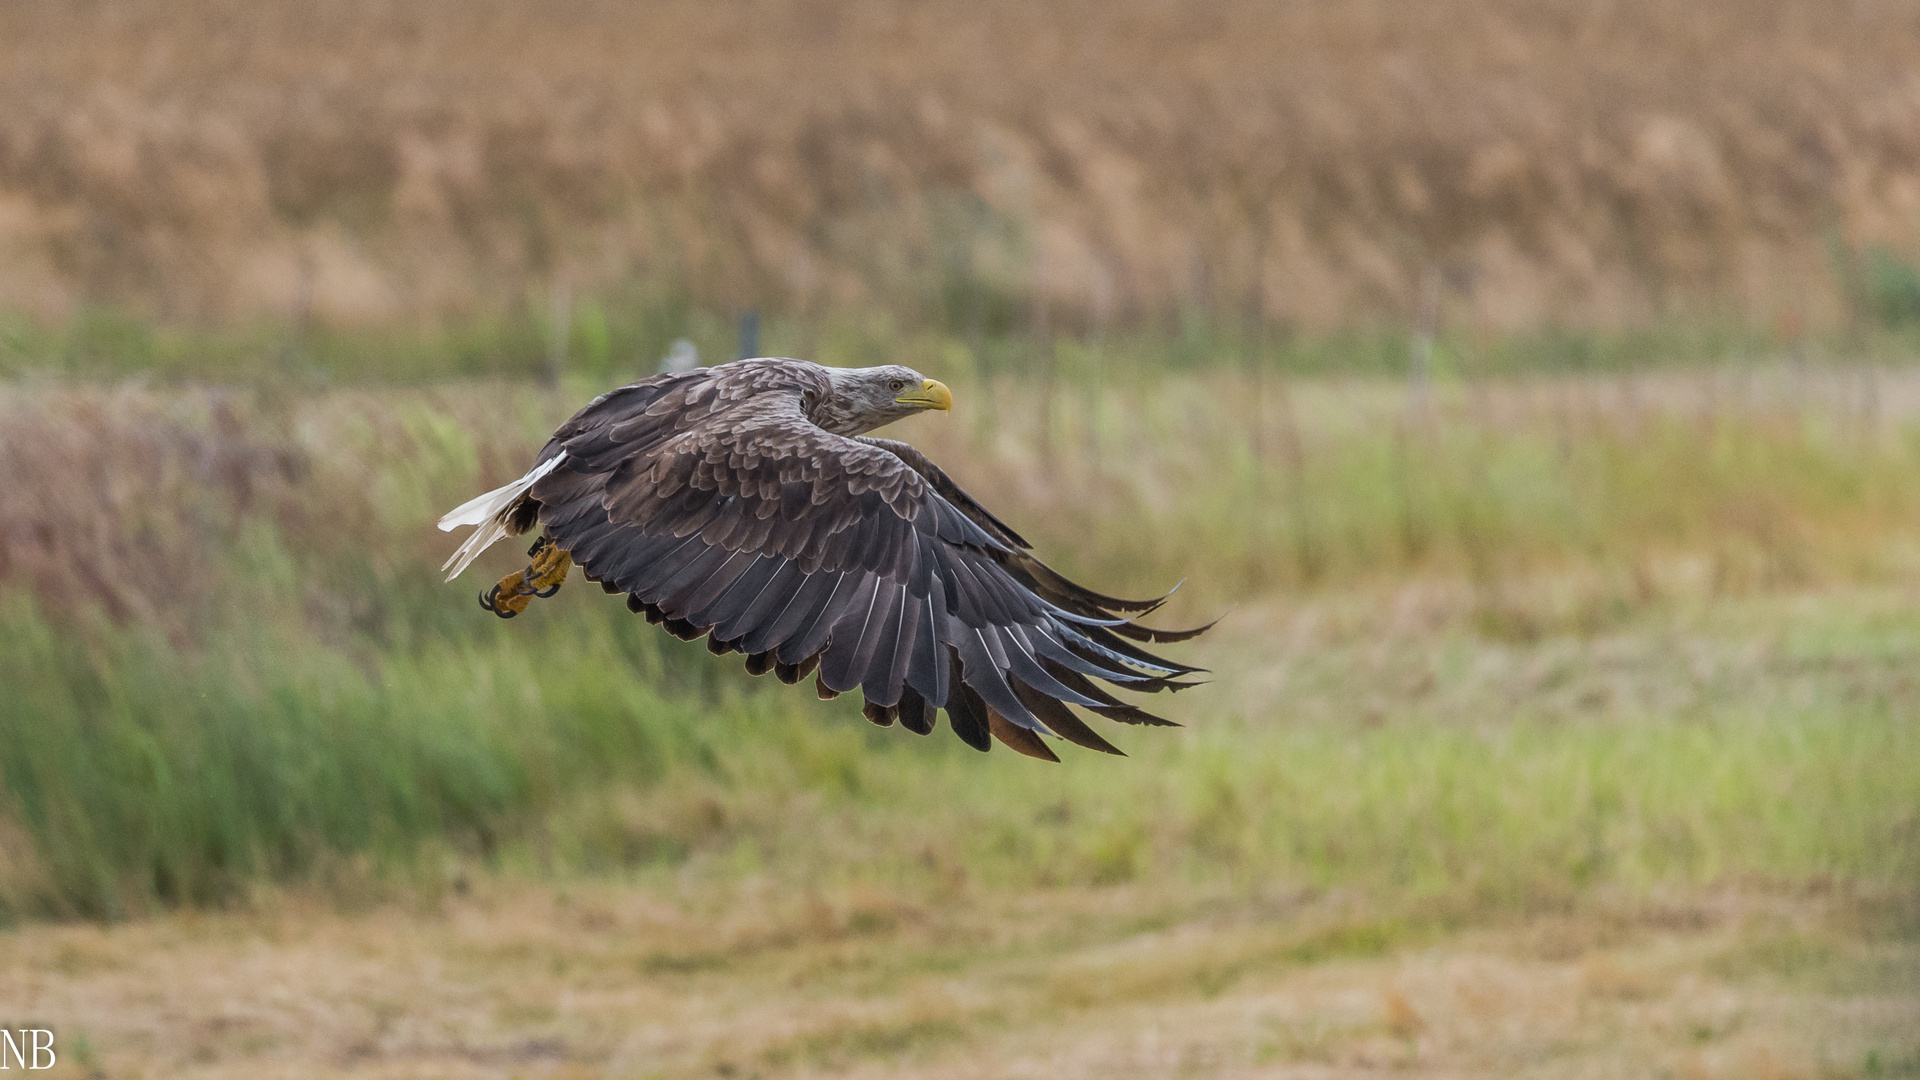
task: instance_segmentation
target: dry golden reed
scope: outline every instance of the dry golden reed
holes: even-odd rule
[[[1605,326],[1708,311],[1790,329],[1846,318],[1846,252],[1920,242],[1920,13],[1900,0],[1429,0],[1204,0],[704,2],[153,0],[0,7],[0,306],[57,318],[85,303],[116,303],[171,320],[250,318],[376,323],[500,309],[555,286],[585,292],[640,280],[713,308],[874,309],[981,330],[1075,326],[1189,313],[1309,327],[1412,318],[1437,294],[1453,320],[1499,330],[1566,321]]]

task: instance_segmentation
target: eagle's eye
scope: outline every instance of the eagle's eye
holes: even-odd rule
[[[904,390],[906,386],[905,381],[900,379],[894,379],[889,381],[888,385],[890,390],[897,393]]]

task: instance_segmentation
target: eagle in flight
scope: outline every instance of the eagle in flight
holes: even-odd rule
[[[868,720],[929,734],[942,708],[956,736],[983,752],[994,737],[1021,754],[1058,761],[1040,735],[1051,733],[1086,748],[1120,753],[1067,706],[1125,723],[1168,725],[1098,685],[1151,692],[1184,688],[1198,669],[1156,656],[1139,645],[1184,640],[1206,630],[1160,631],[1134,621],[1165,601],[1114,599],[1071,582],[1029,554],[1030,545],[909,444],[864,433],[918,412],[952,408],[949,388],[900,365],[838,370],[798,360],[760,358],[656,376],[599,396],[556,430],[527,474],[446,514],[439,528],[477,527],[444,566],[450,581],[499,538],[539,529],[529,566],[502,579],[479,602],[504,619],[557,590],[574,564],[609,593],[625,593],[628,607],[686,641],[705,636],[712,653],[744,653],[747,671],[794,684],[813,672],[821,699],[860,688]]]

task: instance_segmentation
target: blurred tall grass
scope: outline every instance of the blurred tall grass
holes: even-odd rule
[[[696,647],[668,641],[580,582],[508,625],[481,612],[470,594],[519,554],[492,552],[471,582],[442,586],[437,512],[519,473],[551,425],[611,379],[576,370],[554,390],[515,380],[333,390],[295,379],[224,389],[0,383],[0,687],[0,902],[8,916],[122,917],[161,905],[233,902],[261,881],[308,882],[346,894],[375,880],[433,891],[471,861],[560,872],[1033,886],[1167,879],[1344,887],[1484,911],[1567,904],[1592,891],[1723,881],[1841,879],[1902,888],[1920,868],[1920,762],[1909,691],[1920,621],[1873,598],[1911,588],[1920,550],[1920,378],[1909,371],[1793,362],[1728,369],[1461,380],[1442,362],[1432,383],[1220,371],[1126,376],[1085,345],[1059,346],[1048,378],[984,372],[959,343],[928,340],[910,361],[956,385],[958,411],[902,428],[1064,569],[1109,590],[1148,592],[1187,578],[1169,618],[1230,617],[1190,652],[1224,678],[1173,703],[1188,730],[1119,733],[1135,760],[1073,759],[1057,768],[866,727],[854,710],[762,686]]]
[[[1416,6],[1346,0],[1022,3],[852,0],[542,4],[521,0],[315,5],[294,0],[110,2],[0,7],[0,37],[14,46],[0,90],[0,306],[57,322],[90,305],[115,305],[178,325],[259,319],[395,328],[502,310],[557,288],[591,292],[634,277],[673,283],[706,309],[764,308],[795,314],[886,310],[914,329],[937,324],[992,338],[1009,329],[1099,331],[1182,317],[1308,329],[1414,322],[1436,274],[1460,323],[1496,333],[1553,325],[1633,327],[1678,315],[1835,327],[1862,313],[1830,249],[1920,250],[1911,198],[1917,29],[1911,5],[1894,1],[1620,0],[1600,6],[1555,0],[1435,0]]]

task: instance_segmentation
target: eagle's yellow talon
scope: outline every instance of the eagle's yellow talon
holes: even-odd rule
[[[534,598],[554,596],[567,576],[572,564],[568,553],[550,544],[537,544],[535,561],[525,569],[502,578],[492,591],[481,598],[481,606],[503,618],[512,618],[526,609]]]
[[[505,577],[488,593],[482,597],[481,606],[502,618],[513,618],[531,604],[532,594],[524,589],[524,573],[516,572]]]

